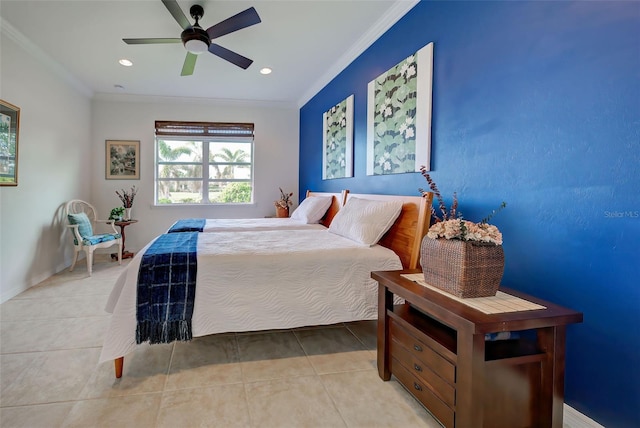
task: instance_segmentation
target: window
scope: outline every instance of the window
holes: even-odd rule
[[[157,205],[180,204],[206,204],[251,203],[253,199],[253,147],[254,125],[245,123],[172,122],[156,121],[156,155],[155,176],[156,184],[155,201]]]

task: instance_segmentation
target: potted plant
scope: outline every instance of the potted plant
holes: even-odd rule
[[[507,205],[503,201],[498,209],[477,223],[465,220],[458,211],[457,193],[453,193],[453,203],[448,211],[439,190],[423,166],[421,172],[438,201],[439,214],[433,206],[431,207],[433,223],[422,241],[420,259],[426,283],[462,298],[494,296],[498,290],[504,271],[504,254],[502,246],[502,235],[497,227],[488,223],[492,216]],[[423,194],[427,193],[422,189],[418,189]]]
[[[280,199],[273,202],[276,208],[276,217],[281,218],[289,217],[289,208],[292,204],[291,197],[293,196],[293,192],[289,193],[285,193],[281,188],[279,188],[280,192]]]
[[[122,220],[122,219],[125,209],[124,207],[117,207],[112,209],[108,218],[108,220],[114,220],[118,221]]]

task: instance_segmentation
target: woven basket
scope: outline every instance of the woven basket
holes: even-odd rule
[[[498,290],[504,271],[504,253],[501,245],[488,244],[470,241],[439,239],[434,239],[424,236],[421,245],[421,255],[420,260],[426,283],[461,298],[468,298],[494,296]]]

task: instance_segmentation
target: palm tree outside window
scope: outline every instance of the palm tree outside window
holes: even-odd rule
[[[183,204],[233,204],[251,203],[253,199],[253,124],[240,124],[193,122],[156,122],[156,205]]]

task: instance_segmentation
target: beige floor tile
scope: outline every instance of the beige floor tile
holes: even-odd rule
[[[337,328],[302,330],[296,331],[295,333],[315,370],[319,374],[358,370],[369,370],[375,367],[375,354],[365,349],[362,343],[346,328]]]
[[[52,428],[61,427],[64,420],[74,405],[74,402],[64,402],[66,403],[45,404],[28,406],[12,407],[7,407],[0,409],[0,426],[4,428]]]
[[[120,379],[115,378],[114,366],[113,362],[106,362],[98,366],[84,388],[81,394],[81,399],[110,397],[157,392],[161,392],[165,386],[172,352],[174,344],[164,344],[160,345],[141,345],[132,353],[125,356],[123,375]]]
[[[9,406],[61,402],[78,399],[83,388],[95,370],[100,351],[99,347],[73,350],[53,351],[44,353],[40,356],[22,372],[18,378],[2,393],[2,406]]]
[[[104,340],[110,321],[110,317],[101,316],[97,317],[93,317],[73,318],[61,320],[64,331],[58,336],[54,345],[55,349],[67,349],[93,347],[102,347]]]
[[[249,415],[244,386],[240,384],[164,392],[156,426],[161,427],[222,427],[226,428],[250,426]]]
[[[330,374],[319,376],[349,427],[419,427],[440,428],[440,424],[395,380],[385,382],[380,379],[376,370]]]
[[[67,428],[103,428],[124,427],[147,428],[154,427],[158,413],[161,399],[161,393],[148,394],[78,401],[71,410],[63,424]]]
[[[2,321],[0,324],[0,353],[5,354],[55,350],[60,348],[57,341],[58,337],[65,332],[65,325],[64,321],[74,321],[71,319],[66,320],[62,319],[40,319],[38,320],[8,321]]]
[[[317,375],[252,383],[245,384],[252,426],[264,428],[287,428],[346,427],[345,423],[325,389]]]
[[[56,297],[32,299],[12,299],[2,304],[2,309],[0,317],[2,321],[18,321],[36,319],[73,318],[81,317],[108,316],[104,309],[105,304],[107,300],[106,296],[76,296],[69,297]]]
[[[6,405],[2,399],[6,390],[8,389],[13,382],[20,378],[23,373],[33,364],[39,364],[38,360],[44,358],[43,353],[23,353],[19,354],[10,354],[0,355],[0,406]]]
[[[167,382],[165,390],[169,390],[237,383],[242,383],[242,373],[238,353],[238,345],[234,334],[221,334],[195,338],[191,341],[186,343],[176,343],[172,359]]]
[[[361,321],[346,323],[346,327],[362,342],[366,349],[370,350],[375,351],[377,346],[377,320],[364,320],[366,321]]]
[[[237,335],[243,379],[246,382],[310,375],[314,374],[314,370],[294,334],[290,331],[261,334]]]

